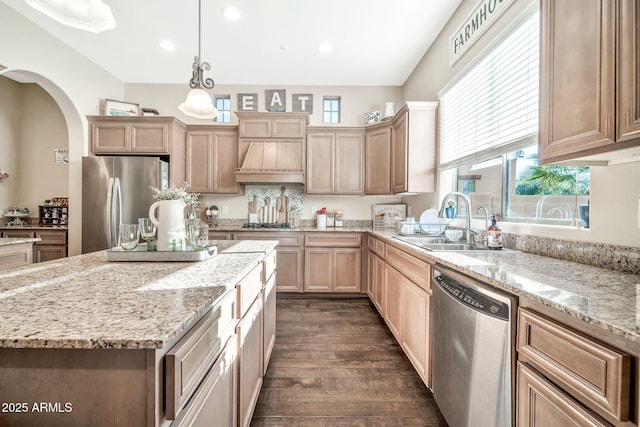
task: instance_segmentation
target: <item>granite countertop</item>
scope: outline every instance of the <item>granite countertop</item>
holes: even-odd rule
[[[508,292],[543,304],[635,342],[640,342],[640,275],[628,273],[517,251],[496,253],[492,251],[484,252],[434,252],[425,250],[393,238],[397,233],[390,231],[372,230],[374,235],[391,240],[423,255],[427,255],[437,263],[456,270]]]
[[[244,246],[223,248],[218,255],[201,262],[107,262],[107,250],[6,270],[0,274],[0,347],[23,348],[85,348],[155,349],[164,347],[191,327],[229,290],[233,288],[278,243],[274,241],[244,242]]]
[[[0,246],[4,246],[20,244],[27,243],[33,243],[41,241],[41,238],[37,237],[38,238],[0,238]]]
[[[5,225],[0,225],[0,229],[5,231],[10,230],[68,230],[68,225],[9,225],[3,224]]]

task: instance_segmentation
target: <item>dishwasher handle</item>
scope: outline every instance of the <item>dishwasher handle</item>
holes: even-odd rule
[[[433,278],[442,290],[452,298],[476,311],[489,316],[509,322],[511,312],[510,308],[510,304],[497,300],[487,295],[481,291],[462,282],[434,270]]]

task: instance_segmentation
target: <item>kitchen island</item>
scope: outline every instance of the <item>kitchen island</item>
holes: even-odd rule
[[[229,344],[239,319],[247,313],[250,289],[254,300],[262,290],[266,274],[264,266],[274,252],[276,242],[220,242],[219,254],[206,261],[187,263],[107,262],[107,251],[92,253],[4,271],[0,274],[0,402],[0,425],[98,425],[149,426],[168,425],[191,411],[187,400],[198,395],[196,388],[223,349],[227,358],[233,359],[233,345]],[[225,371],[233,372],[233,363],[227,362]],[[171,368],[179,373],[170,378]],[[196,360],[183,355],[190,352]],[[182,388],[191,392],[180,395]]]
[[[41,240],[40,238],[31,237],[29,238],[10,238],[0,237],[0,269],[19,266],[33,263],[33,244]]]

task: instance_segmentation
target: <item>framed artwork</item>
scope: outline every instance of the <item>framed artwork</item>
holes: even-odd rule
[[[380,110],[375,110],[370,112],[366,112],[364,115],[364,121],[365,125],[369,125],[377,123],[381,122],[380,121]]]
[[[127,102],[108,99],[105,99],[104,115],[111,116],[140,116],[140,109],[139,104],[131,103]]]

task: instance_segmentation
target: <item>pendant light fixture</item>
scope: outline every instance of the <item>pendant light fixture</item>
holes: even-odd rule
[[[212,78],[204,78],[203,74],[204,70],[208,71],[212,68],[208,62],[201,62],[201,0],[198,0],[198,54],[194,59],[192,77],[189,82],[190,90],[185,101],[177,107],[180,111],[189,116],[202,119],[214,119],[218,114],[218,110],[214,107],[212,99],[208,92],[204,89],[211,89],[215,86]]]
[[[26,0],[27,4],[40,12],[57,21],[65,25],[91,32],[98,33],[112,29],[116,27],[116,23],[112,13],[110,7],[101,0]]]

